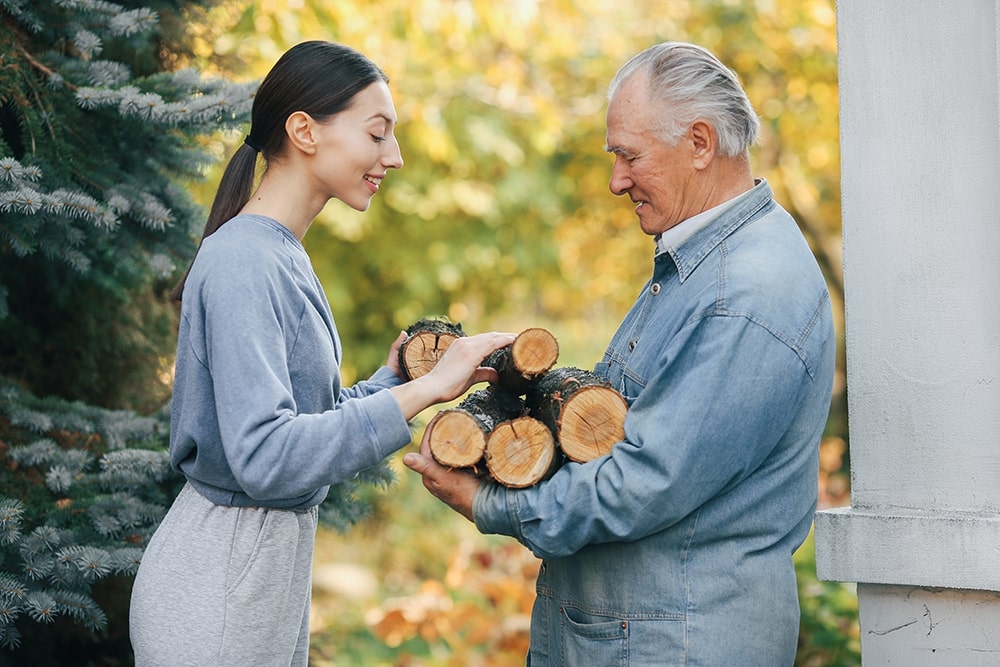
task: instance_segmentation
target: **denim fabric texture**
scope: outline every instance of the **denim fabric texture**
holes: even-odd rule
[[[485,484],[474,499],[474,519],[481,532],[512,535],[543,559],[532,618],[529,664],[536,667],[683,665],[689,667],[779,667],[793,664],[800,618],[792,556],[808,534],[817,503],[818,447],[830,406],[836,347],[830,299],[824,278],[794,219],[774,201],[770,186],[761,179],[752,191],[687,240],[655,256],[652,274],[594,370],[613,384],[629,401],[624,438],[608,456],[583,464],[567,463],[551,479],[525,490]]]

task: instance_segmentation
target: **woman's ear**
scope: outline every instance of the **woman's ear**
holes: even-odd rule
[[[285,123],[285,130],[289,140],[291,147],[304,153],[311,155],[315,153],[317,141],[314,131],[315,121],[310,115],[302,111],[297,111],[288,116]]]

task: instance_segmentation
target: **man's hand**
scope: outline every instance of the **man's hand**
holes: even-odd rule
[[[404,465],[422,475],[425,488],[433,495],[469,520],[474,522],[472,510],[474,495],[483,481],[471,472],[463,469],[449,469],[438,464],[431,456],[426,431],[420,446],[420,453],[407,453],[403,458]]]

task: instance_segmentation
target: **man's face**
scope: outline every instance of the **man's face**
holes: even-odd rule
[[[638,74],[623,82],[610,101],[607,117],[606,149],[615,157],[609,184],[610,190],[617,195],[627,195],[635,203],[642,230],[649,235],[659,234],[701,211],[702,202],[696,201],[698,172],[694,163],[694,146],[688,129],[673,147],[659,137],[659,121],[654,116],[653,104],[649,100],[646,76]]]

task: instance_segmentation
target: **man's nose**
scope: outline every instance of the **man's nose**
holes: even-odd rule
[[[625,194],[632,185],[632,181],[628,175],[627,170],[621,163],[621,158],[616,158],[611,173],[609,184],[609,188],[612,193],[619,196]]]

